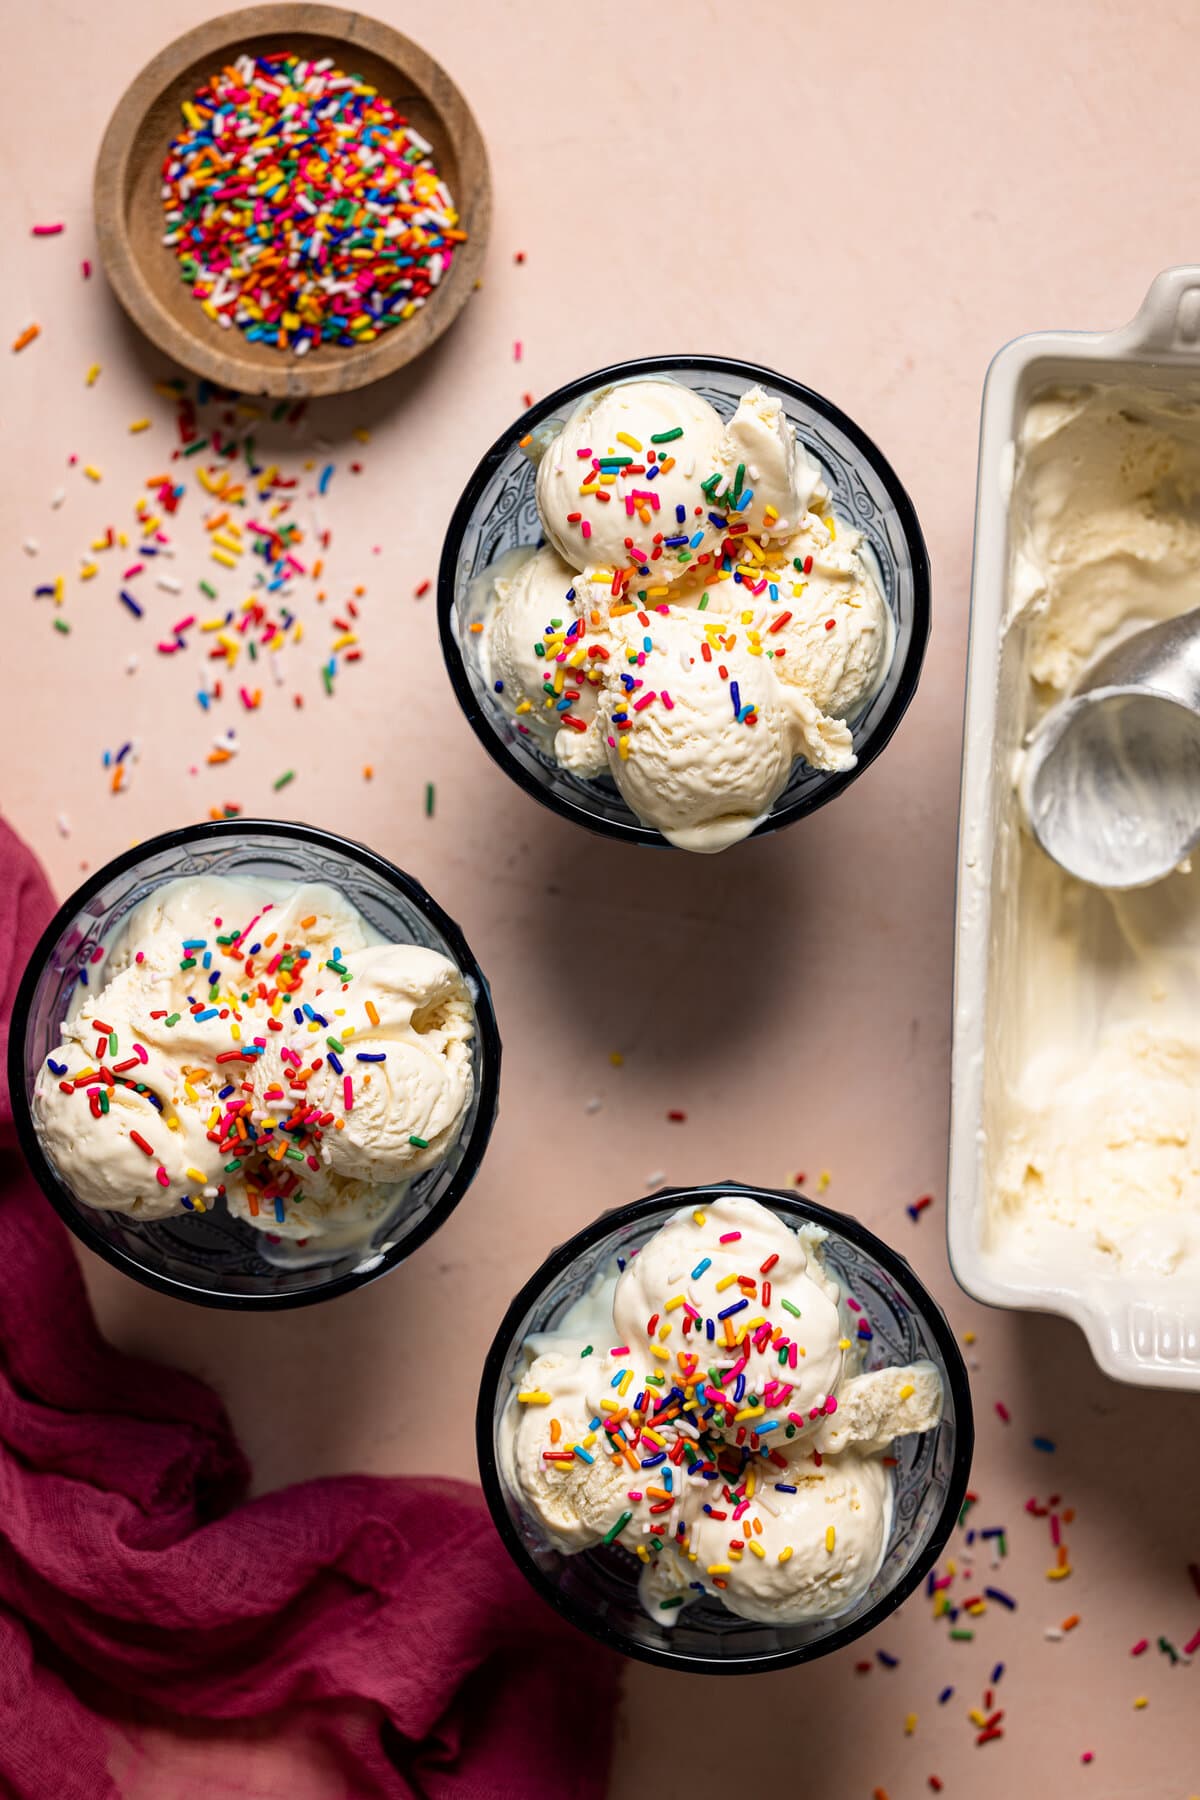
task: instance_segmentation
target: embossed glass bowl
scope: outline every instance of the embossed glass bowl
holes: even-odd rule
[[[532,1585],[564,1616],[602,1642],[634,1658],[693,1672],[732,1673],[762,1672],[816,1659],[848,1644],[886,1620],[931,1572],[955,1525],[965,1497],[974,1441],[973,1415],[967,1373],[953,1334],[939,1306],[902,1257],[855,1220],[794,1195],[728,1181],[699,1188],[669,1189],[607,1213],[551,1254],[512,1301],[485,1362],[476,1419],[477,1450],[485,1496],[508,1551]],[[499,1427],[515,1378],[523,1373],[522,1345],[531,1334],[552,1330],[598,1275],[643,1246],[674,1212],[727,1194],[744,1195],[768,1207],[791,1228],[807,1222],[825,1228],[824,1257],[847,1295],[859,1301],[873,1334],[866,1349],[865,1370],[927,1358],[941,1370],[945,1399],[943,1419],[935,1430],[895,1441],[893,1522],[883,1565],[865,1595],[844,1614],[784,1627],[743,1620],[707,1596],[680,1610],[675,1626],[665,1628],[642,1609],[638,1596],[639,1561],[619,1544],[566,1555],[555,1548],[503,1480],[498,1444]]]
[[[890,465],[866,434],[831,402],[800,384],[759,365],[725,358],[678,355],[629,361],[582,376],[537,403],[507,429],[478,464],[457,504],[446,535],[438,574],[438,614],[443,653],[459,705],[488,753],[520,787],[567,819],[628,842],[665,847],[666,840],[629,810],[610,779],[584,780],[565,771],[507,716],[479,667],[478,636],[468,628],[482,616],[488,585],[479,579],[505,552],[542,541],[535,499],[535,466],[518,446],[530,432],[544,436],[593,390],[620,381],[664,375],[695,388],[725,417],[732,415],[742,394],[756,382],[779,396],[802,442],[820,465],[838,512],[862,532],[873,553],[896,631],[890,670],[879,692],[851,724],[857,767],[841,773],[821,773],[797,761],[788,784],[755,836],[791,823],[835,798],[878,756],[890,739],[916,691],[930,627],[930,579],[926,549],[914,507]]]
[[[277,1308],[322,1301],[362,1285],[406,1259],[448,1216],[475,1178],[497,1111],[500,1042],[487,982],[460,930],[417,882],[368,849],[315,828],[287,822],[236,819],[200,824],[151,839],[99,869],[66,901],[40,939],[23,976],[14,1006],[8,1057],[9,1088],[21,1147],[42,1189],[70,1229],[92,1250],[128,1275],[176,1298],[222,1307]],[[473,1043],[474,1095],[458,1140],[448,1158],[413,1181],[397,1213],[380,1223],[368,1245],[336,1251],[320,1262],[279,1238],[275,1242],[216,1202],[207,1212],[146,1223],[84,1205],[61,1180],[36,1131],[29,1108],[37,1069],[56,1046],[72,992],[93,966],[97,953],[133,907],[155,888],[180,876],[251,875],[288,883],[325,882],[340,890],[387,940],[438,949],[459,967],[474,1003],[476,1031]]]

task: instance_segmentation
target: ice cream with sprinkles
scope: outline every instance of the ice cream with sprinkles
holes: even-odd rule
[[[756,829],[786,787],[798,758],[821,772],[848,771],[856,762],[850,725],[885,680],[894,642],[891,618],[861,534],[836,515],[819,468],[801,444],[778,398],[755,386],[725,422],[703,394],[666,377],[624,381],[586,396],[539,455],[535,498],[547,543],[498,569],[476,629],[481,674],[519,734],[582,780],[610,780],[633,812],[678,847],[707,853],[724,849]]]
[[[33,1099],[33,1118],[48,1157],[79,1202],[149,1221],[223,1205],[250,1225],[284,1238],[320,1240],[330,1247],[364,1238],[399,1206],[411,1179],[442,1162],[456,1140],[472,1099],[473,1006],[460,973],[446,957],[419,945],[386,943],[344,896],[330,887],[210,876],[168,882],[139,903],[74,993],[59,1045],[39,1069]]]
[[[896,1437],[934,1429],[942,1415],[942,1379],[932,1362],[862,1371],[872,1327],[861,1305],[842,1290],[822,1258],[823,1231],[814,1226],[794,1231],[759,1201],[730,1194],[676,1213],[622,1269],[606,1272],[552,1331],[530,1339],[499,1429],[500,1463],[509,1490],[559,1550],[573,1554],[615,1545],[639,1558],[641,1604],[660,1624],[671,1625],[681,1607],[708,1598],[747,1620],[787,1624],[848,1612],[869,1589],[887,1552],[892,1516],[892,1480],[887,1457]]]

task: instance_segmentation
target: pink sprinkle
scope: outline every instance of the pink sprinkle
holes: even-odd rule
[[[848,1297],[846,1303],[848,1308],[857,1313],[862,1312],[861,1304],[851,1297]]]
[[[353,1086],[351,1077],[345,1076],[343,1082],[344,1109],[348,1114],[353,1108]]]
[[[656,691],[651,690],[634,702],[633,709],[636,712],[640,712],[649,706],[657,697]],[[721,1242],[727,1241],[724,1237]]]
[[[1146,1638],[1142,1638],[1131,1647],[1130,1654],[1135,1657],[1143,1654],[1149,1649],[1149,1642]]]
[[[1189,1656],[1195,1653],[1200,1646],[1200,1629],[1188,1641],[1183,1647],[1183,1653]]]
[[[519,362],[522,360],[523,346],[521,340],[515,340],[513,346],[513,353],[514,361]]]
[[[1010,1413],[1006,1406],[998,1400],[995,1404],[995,1410],[997,1414],[1005,1424],[1010,1423]]]
[[[615,1347],[608,1353],[613,1356],[627,1356],[631,1354],[629,1345],[628,1346]]]
[[[159,1184],[164,1188],[169,1187],[170,1183],[165,1168],[159,1165],[156,1171],[156,1178]]]
[[[101,961],[105,954],[105,947],[102,945],[96,947],[91,956],[90,960],[93,965]]]
[[[1086,1765],[1091,1763],[1094,1759],[1094,1753],[1089,1750],[1081,1753],[1081,1762]]]
[[[142,1064],[148,1063],[148,1055],[144,1046],[140,1043],[134,1043],[134,1051]]]
[[[195,623],[195,614],[187,616],[176,624],[173,628],[174,633],[177,635],[189,628]]]
[[[592,532],[591,523],[586,519],[581,522],[581,532],[584,539],[590,539]]]
[[[668,710],[674,710],[674,703],[669,694],[663,689],[660,696],[664,706]]]
[[[740,1240],[741,1236],[740,1231],[734,1231],[723,1235],[719,1238],[719,1242],[722,1244]]]
[[[835,1395],[831,1394],[826,1397],[824,1406],[824,1410],[827,1415],[833,1415],[837,1410],[838,1403]]]
[[[1052,1542],[1055,1547],[1059,1546],[1061,1542],[1061,1531],[1060,1522],[1057,1514],[1051,1516],[1049,1528]]]
[[[643,1497],[642,1491],[629,1491],[626,1496],[630,1501],[639,1502]]]
[[[145,952],[140,950],[135,954],[135,962],[139,964],[144,961]]]
[[[802,1428],[806,1425],[807,1422],[802,1415],[790,1411],[787,1416],[790,1423]]]
[[[35,224],[32,228],[32,236],[37,237],[48,237],[61,234],[65,228],[63,222],[53,222],[55,223]]]
[[[590,458],[592,454],[590,447],[577,449],[577,457],[584,459]]]
[[[81,263],[81,272],[82,276],[85,280],[90,278],[92,271],[92,265],[89,259],[84,259]]]
[[[128,580],[143,572],[144,566],[143,562],[137,562],[125,570],[122,579]]]

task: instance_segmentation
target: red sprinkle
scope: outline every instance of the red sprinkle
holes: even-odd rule
[[[130,1130],[130,1139],[142,1152],[148,1156],[153,1156],[155,1153],[152,1147],[139,1132],[135,1130]]]
[[[998,1400],[995,1404],[995,1410],[997,1414],[1005,1424],[1010,1423],[1010,1412],[1004,1404]]]

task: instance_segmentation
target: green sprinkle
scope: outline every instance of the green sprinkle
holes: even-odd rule
[[[71,628],[69,623],[61,617],[56,617],[53,622],[54,624],[54,629],[64,634],[69,634]]]
[[[284,1155],[289,1159],[300,1161],[306,1160],[305,1153],[295,1146],[289,1146]]]
[[[702,611],[707,610],[709,599],[709,595],[707,590],[703,595],[698,605],[698,611]]]
[[[562,622],[561,616],[558,618],[552,618],[550,621],[551,628],[556,629],[561,628]]]
[[[208,446],[209,440],[207,437],[197,441],[184,449],[183,454],[184,458],[189,458],[197,454]]]
[[[333,691],[333,682],[331,673],[327,665],[323,665],[321,670],[323,685],[327,696],[332,697]]]
[[[343,963],[331,959],[326,962],[325,966],[333,971],[340,976],[344,977],[348,977],[350,972]]]
[[[254,640],[250,639],[247,643],[247,647],[249,655],[251,661],[257,661],[257,646]]]
[[[422,1150],[429,1147],[427,1140],[419,1136],[410,1134],[409,1139],[409,1144]]]
[[[782,1306],[788,1313],[797,1318],[802,1317],[801,1311],[785,1297],[781,1296],[780,1298]]]
[[[175,1026],[178,1022],[180,1017],[180,1013],[176,1012],[168,1016],[165,1023],[168,1028]]]
[[[534,655],[540,658],[544,658],[546,654],[545,644],[540,642],[534,644]]]
[[[109,1110],[109,1100],[106,1088],[101,1087],[99,1098],[100,1107],[103,1114],[107,1114]]]
[[[182,960],[179,966],[181,971],[188,971],[196,966],[196,959],[193,955]]]
[[[336,1053],[340,1054],[344,1052],[344,1046],[343,1042],[332,1036],[328,1036],[326,1041],[328,1047]]]
[[[289,784],[295,777],[295,770],[289,770],[276,779],[273,784],[274,791],[278,792]]]
[[[593,1352],[594,1346],[588,1344],[581,1353],[581,1359],[590,1356]]]
[[[954,1641],[963,1641],[968,1642],[973,1641],[975,1634],[973,1630],[962,1628],[952,1628],[949,1633],[950,1639]]]
[[[604,1545],[610,1545],[620,1534],[631,1521],[634,1513],[630,1510],[623,1513],[615,1522],[603,1539]]]
[[[651,435],[650,442],[655,445],[674,441],[683,436],[683,427],[676,427],[667,431]]]
[[[118,1052],[118,1038],[116,1032],[110,1032],[108,1042],[108,1052],[110,1056],[115,1056]]]
[[[434,816],[435,804],[435,788],[433,782],[426,783],[425,794],[425,816],[430,817]]]
[[[237,1172],[242,1166],[242,1161],[238,1158],[234,1158],[224,1166],[224,1172],[229,1173]]]
[[[664,1600],[659,1603],[659,1610],[667,1610],[677,1608],[683,1606],[684,1596],[678,1596]]]

